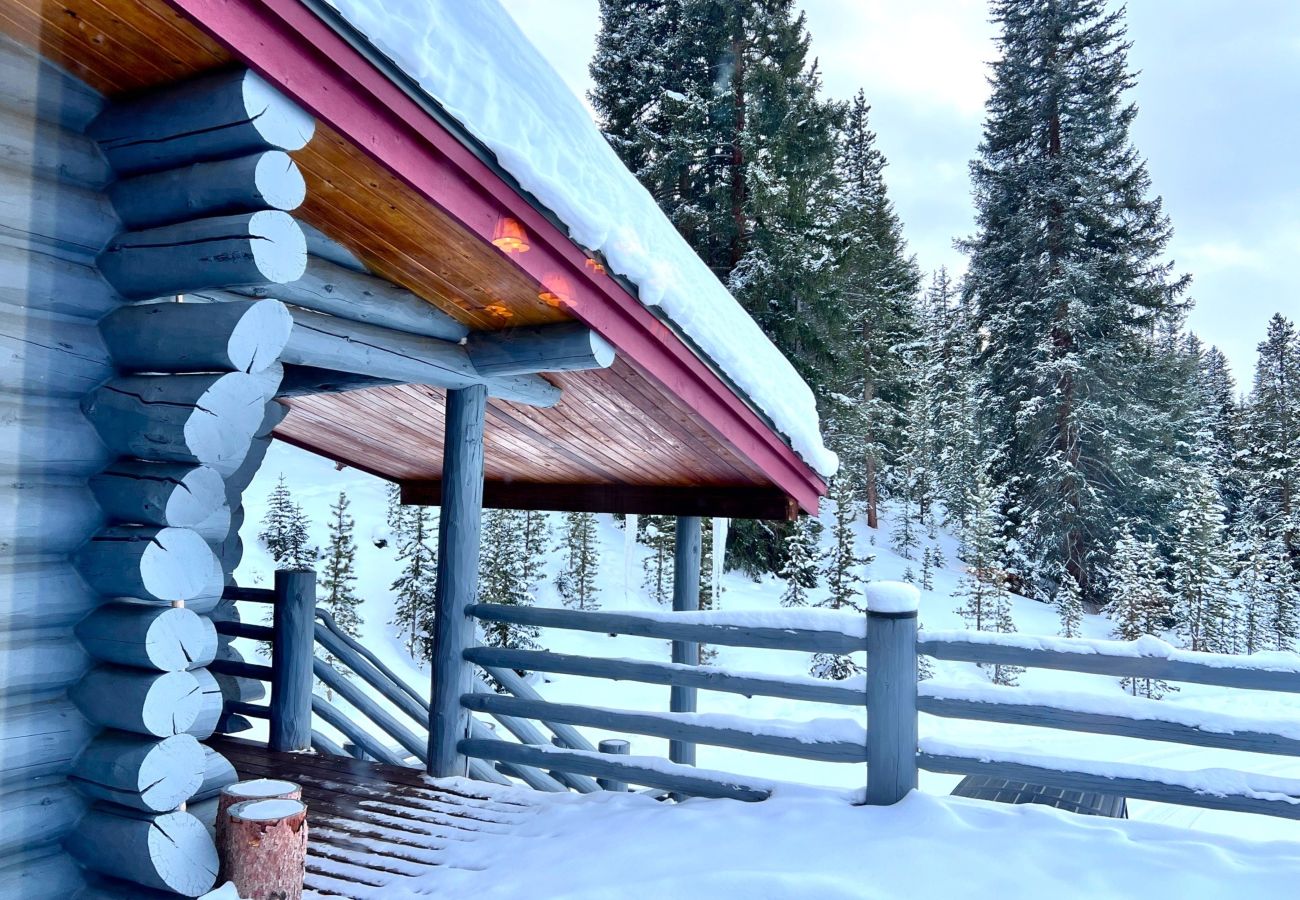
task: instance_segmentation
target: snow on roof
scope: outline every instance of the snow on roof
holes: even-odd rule
[[[567,226],[574,241],[602,254],[613,270],[636,285],[641,303],[657,307],[767,415],[799,455],[819,474],[829,477],[837,469],[838,459],[822,442],[814,398],[808,386],[664,216],[652,198],[612,151],[585,108],[495,0],[327,0],[349,23],[395,63],[496,156],[501,166]]]

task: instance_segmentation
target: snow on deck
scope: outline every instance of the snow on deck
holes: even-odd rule
[[[1040,806],[1012,806],[914,793],[893,808],[857,807],[843,793],[791,786],[760,803],[700,799],[673,806],[639,795],[540,795],[522,790],[534,812],[506,829],[440,847],[441,867],[413,877],[396,876],[362,896],[398,900],[435,896],[490,898],[544,897],[589,900],[620,898],[708,897],[714,900],[773,898],[951,900],[958,897],[1037,898],[1216,898],[1229,891],[1235,900],[1291,896],[1300,877],[1300,844],[1211,837],[1162,825],[1080,816]]]
[[[613,152],[584,107],[495,0],[327,0],[346,20],[415,81],[496,156],[501,166],[567,226],[575,242],[603,255],[613,271],[635,283],[641,303],[659,307],[771,420],[799,455],[820,474],[830,477],[838,466],[836,456],[823,445],[812,391],[664,216],[651,197]]]

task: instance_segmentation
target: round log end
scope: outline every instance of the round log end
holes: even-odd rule
[[[276,823],[305,817],[306,807],[300,800],[281,798],[251,800],[233,805],[229,810],[230,822],[243,822]]]
[[[294,782],[278,779],[254,779],[229,785],[222,789],[222,794],[231,798],[235,798],[237,802],[244,801],[274,799],[285,799],[300,800],[302,795],[301,786]]]
[[[249,373],[261,372],[277,362],[280,353],[288,342],[293,324],[292,317],[282,302],[272,299],[263,299],[252,304],[232,332],[228,347],[229,358],[242,370]]]
[[[142,583],[149,596],[141,599],[156,599],[170,602],[176,600],[186,601],[202,596],[211,589],[212,571],[219,566],[211,549],[198,533],[190,529],[174,528],[158,529],[150,547],[146,549],[139,564]]]
[[[261,155],[256,164],[254,175],[257,193],[270,208],[288,211],[295,209],[304,202],[306,194],[306,186],[304,177],[294,161],[283,151],[270,151]]]
[[[312,117],[286,98],[255,73],[248,71],[243,81],[242,88],[244,104],[259,134],[269,146],[291,151],[300,149],[308,144],[314,133],[315,123]]]
[[[301,228],[289,213],[276,210],[254,212],[249,223],[249,232],[252,238],[250,245],[258,270],[269,283],[283,284],[294,281],[302,277],[306,270],[307,261],[306,240]]]

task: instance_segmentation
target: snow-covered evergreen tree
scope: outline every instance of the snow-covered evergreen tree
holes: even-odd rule
[[[1054,602],[1060,623],[1059,632],[1063,637],[1074,638],[1082,636],[1082,624],[1084,612],[1081,595],[1077,583],[1067,575],[1063,575],[1058,582]]]
[[[390,587],[396,594],[393,623],[402,637],[408,653],[417,661],[428,661],[432,656],[435,617],[436,613],[435,596],[437,573],[436,545],[438,516],[429,507],[414,505],[403,508],[399,518],[400,529],[395,533],[398,544],[397,560],[402,564],[402,571]]]
[[[277,568],[296,569],[311,569],[320,552],[314,547],[310,546],[308,534],[308,520],[301,506],[294,501],[284,475],[282,473],[268,499],[268,509],[262,521],[262,528],[258,536],[271,555]]]
[[[1246,407],[1242,456],[1248,479],[1243,515],[1248,528],[1261,531],[1265,539],[1279,541],[1294,571],[1300,572],[1300,335],[1292,322],[1278,314],[1270,320],[1265,340],[1258,345],[1258,356],[1251,393]]]
[[[360,636],[360,627],[363,621],[360,611],[362,600],[355,592],[356,576],[356,546],[353,533],[355,520],[348,512],[350,502],[345,492],[341,491],[335,504],[330,507],[329,538],[322,559],[318,592],[318,603],[328,609],[341,631],[355,638]],[[335,665],[337,661],[331,654],[325,653],[324,660],[342,674],[347,675],[349,670]],[[327,699],[333,693],[327,689]]]
[[[801,516],[791,528],[785,544],[785,563],[779,575],[786,585],[781,597],[781,605],[787,607],[803,607],[809,605],[809,591],[817,587],[819,580],[819,566],[822,554],[819,547],[818,536],[819,525],[814,516]]]
[[[1233,626],[1236,617],[1230,579],[1232,562],[1228,549],[1224,513],[1215,484],[1206,467],[1198,467],[1188,473],[1178,518],[1179,530],[1173,556],[1173,587],[1174,609],[1178,630],[1192,650],[1226,653],[1234,652],[1236,644]]]
[[[956,611],[973,630],[1009,633],[1017,631],[1012,616],[1006,573],[999,566],[999,557],[1001,532],[1000,495],[993,485],[988,470],[981,470],[969,492],[967,503],[971,513],[964,541],[964,559],[967,569],[956,594],[966,600]],[[994,684],[1013,685],[1023,668],[1009,665],[991,665]]]
[[[1171,611],[1171,602],[1160,573],[1161,557],[1153,542],[1139,542],[1126,526],[1121,532],[1113,556],[1113,599],[1105,612],[1114,623],[1115,636],[1120,640],[1133,641],[1145,636],[1158,636],[1164,632],[1164,623]],[[1123,688],[1133,695],[1159,699],[1177,689],[1159,679],[1127,677],[1120,680]]]
[[[523,511],[493,509],[484,512],[480,546],[478,602],[510,606],[531,606],[534,602],[531,587],[525,535],[526,517]],[[536,649],[539,629],[533,626],[502,622],[481,622],[480,627],[484,646],[513,649]],[[504,690],[494,679],[490,680],[496,690]]]
[[[1149,334],[1173,311],[1186,285],[1161,258],[1172,231],[1129,134],[1137,109],[1124,98],[1132,84],[1123,14],[1100,0],[994,0],[991,13],[1000,33],[980,157],[971,165],[978,233],[963,244],[971,259],[965,283],[981,344],[977,357],[981,417],[999,454],[993,482],[1002,490],[1006,527],[999,560],[1032,595],[1049,598],[1058,572],[1071,575],[1087,603],[1104,604],[1113,523],[1138,509],[1145,518],[1162,516],[1174,469],[1163,462],[1165,427],[1173,397],[1162,380],[1150,378]]]
[[[547,552],[550,546],[551,531],[548,513],[530,510],[520,512],[522,530],[521,549],[523,556],[523,571],[526,583],[530,588],[538,584],[542,576]]]
[[[828,589],[826,598],[817,605],[831,609],[863,611],[859,601],[865,579],[863,570],[874,558],[858,554],[855,527],[858,517],[858,508],[853,486],[847,477],[837,476],[831,482],[830,497],[835,506],[835,517],[831,533],[832,547],[823,557],[823,578]],[[847,655],[818,653],[814,657],[810,671],[815,677],[842,679],[859,673],[860,669]]]
[[[355,519],[348,513],[351,503],[345,491],[340,491],[337,501],[330,507],[329,536],[321,567],[319,601],[328,608],[341,630],[354,637],[360,636],[359,627],[363,621],[359,611],[361,600],[355,593],[356,573],[356,546],[354,535]]]
[[[886,164],[869,123],[869,109],[864,93],[859,91],[849,106],[839,142],[839,189],[834,210],[837,280],[847,321],[844,358],[845,375],[834,395],[828,426],[832,445],[841,453],[843,475],[851,481],[863,502],[869,528],[878,528],[878,502],[892,480],[887,476],[905,447],[906,411],[913,392],[913,356],[919,349],[920,329],[915,308],[921,272],[905,247],[901,225],[888,196],[883,175]]]
[[[597,576],[599,568],[599,550],[597,540],[596,519],[594,514],[570,512],[565,515],[563,531],[563,548],[565,552],[565,564],[557,582],[558,589],[566,605],[582,610],[597,609]],[[668,595],[671,600],[671,577],[668,584]]]
[[[647,588],[654,599],[662,605],[671,605],[673,593],[675,533],[675,522],[672,516],[647,515],[639,517],[640,539],[651,551],[644,561],[644,577],[643,586]]]

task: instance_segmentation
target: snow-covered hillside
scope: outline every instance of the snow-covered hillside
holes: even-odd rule
[[[427,690],[429,672],[413,663],[391,628],[393,597],[389,586],[399,573],[392,542],[380,549],[374,543],[389,538],[385,523],[385,483],[277,442],[246,497],[248,515],[243,533],[247,553],[236,575],[242,585],[269,585],[272,562],[255,538],[268,496],[281,472],[312,521],[312,543],[325,545],[327,509],[342,489],[348,493],[356,521],[358,593],[365,598],[363,640],[409,682]],[[921,738],[1103,762],[1138,764],[1185,770],[1231,768],[1300,779],[1299,759],[1012,726],[922,717]],[[861,787],[865,768],[797,760],[701,746],[699,766],[777,780],[840,788]],[[637,558],[626,560],[623,528],[612,517],[599,520],[600,560],[599,599],[603,609],[660,609],[641,587],[643,546],[636,545]],[[1131,801],[1129,814],[1136,819],[1263,839],[1300,840],[1300,822]],[[1258,717],[1300,728],[1300,696],[1184,685],[1161,703],[1215,712]],[[549,699],[604,707],[667,711],[669,688],[553,675],[536,686]],[[864,717],[854,710],[795,701],[700,692],[700,710],[794,723],[829,717]],[[668,661],[668,643],[656,640],[565,632],[546,632],[540,642],[549,649],[580,654]],[[937,542],[946,566],[934,574],[934,590],[923,592],[921,622],[928,629],[963,629],[953,596],[961,577],[955,540],[941,534]],[[781,675],[807,675],[810,654],[718,647],[717,666]],[[784,584],[772,577],[757,582],[735,571],[724,576],[723,610],[765,610],[777,608]],[[1113,678],[1032,669],[1020,677],[1021,686],[1044,692],[1085,692],[1118,697],[1121,689]],[[916,564],[890,551],[887,520],[879,531],[859,530],[859,551],[876,556],[865,573],[872,580],[899,579]],[[1021,633],[1055,635],[1059,628],[1054,610],[1040,603],[1015,597],[1014,618]],[[971,664],[936,663],[935,681],[947,684],[987,684],[987,675]],[[549,555],[546,577],[536,590],[539,605],[560,605],[553,582],[562,554]],[[632,735],[633,753],[667,756],[666,741]],[[921,773],[922,791],[947,794],[958,778]],[[1110,622],[1090,615],[1083,624],[1085,637],[1110,637]],[[592,740],[615,735],[590,732]]]

